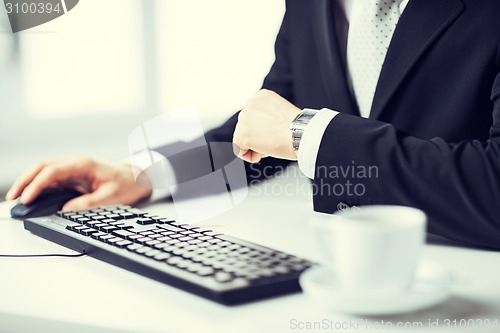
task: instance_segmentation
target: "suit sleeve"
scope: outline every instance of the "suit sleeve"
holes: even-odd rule
[[[343,114],[337,115],[329,124],[322,139],[317,158],[314,183],[314,206],[317,211],[331,213],[338,207],[349,205],[390,204],[411,206],[423,209],[429,216],[428,232],[474,245],[500,249],[500,73],[494,83],[491,97],[494,104],[493,123],[488,141],[466,141],[451,143],[439,138],[424,140],[409,135],[386,123]]]

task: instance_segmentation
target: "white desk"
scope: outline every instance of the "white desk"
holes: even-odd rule
[[[225,307],[163,284],[88,257],[74,258],[26,258],[20,259],[0,258],[0,332],[42,331],[47,326],[61,327],[49,321],[40,321],[36,318],[102,327],[94,332],[112,331],[157,332],[305,332],[313,331],[294,329],[289,322],[293,319],[302,322],[328,320],[347,322],[363,318],[328,312],[316,306],[301,293],[234,307]],[[265,189],[277,191],[285,184],[294,184],[300,187],[306,180],[284,176],[269,183],[267,187],[251,190],[248,197],[241,205],[222,215],[204,223],[221,225],[217,230],[313,260],[317,258],[315,245],[308,236],[306,221],[312,206],[311,198],[300,190],[298,194],[277,196],[263,193]],[[453,297],[442,305],[412,314],[367,318],[374,326],[358,330],[381,331],[374,327],[383,320],[394,322],[422,322],[425,328],[418,331],[436,331],[427,327],[429,321],[449,319],[498,319],[500,326],[500,253],[438,245],[426,245],[422,257],[440,262],[450,268],[456,277],[453,287]],[[71,251],[31,234],[23,229],[22,222],[8,219],[9,203],[0,204],[0,253],[70,253]],[[175,212],[172,203],[156,203],[146,209],[170,217]],[[72,332],[90,332],[89,327],[72,326]],[[500,332],[500,328],[485,330],[470,328],[467,332]],[[441,327],[439,331],[454,332],[458,330]],[[69,331],[67,327],[52,332]],[[27,329],[31,325],[36,325],[37,329]]]

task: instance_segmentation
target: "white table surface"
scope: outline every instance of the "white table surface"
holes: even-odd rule
[[[59,332],[57,323],[68,324],[61,331],[67,331],[70,326],[73,332],[266,332],[313,332],[292,327],[291,321],[308,322],[327,320],[346,323],[367,319],[369,326],[360,326],[357,331],[381,331],[382,322],[422,323],[424,327],[417,331],[457,332],[456,328],[446,328],[443,324],[445,319],[478,319],[500,320],[500,253],[445,245],[428,245],[423,250],[422,257],[438,262],[450,269],[455,277],[452,287],[453,296],[441,305],[414,313],[375,317],[352,316],[324,310],[300,293],[233,307],[226,307],[89,257],[71,258],[0,258],[0,332],[28,332],[33,325],[40,331]],[[263,187],[252,189],[243,204],[203,224],[218,224],[217,230],[313,260],[317,260],[317,251],[307,226],[307,220],[311,213],[312,199],[300,188],[306,181],[302,178],[297,180],[294,173],[274,180]],[[38,253],[72,253],[72,251],[31,234],[23,229],[22,222],[10,219],[9,212],[12,203],[0,203],[0,254]],[[161,202],[152,204],[143,209],[165,216],[175,216],[173,203]],[[484,330],[471,327],[466,332],[500,332],[500,328]],[[275,195],[267,192],[279,193],[285,184],[292,184],[287,194]],[[428,328],[428,321],[441,323],[439,328]],[[392,333],[408,329],[391,329]],[[331,328],[318,331],[333,331]]]

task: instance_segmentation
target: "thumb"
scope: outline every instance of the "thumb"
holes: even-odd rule
[[[113,194],[113,190],[111,187],[101,186],[96,191],[86,194],[80,196],[69,201],[63,206],[62,210],[63,212],[72,211],[83,210],[100,206],[104,205],[111,202],[111,195]]]

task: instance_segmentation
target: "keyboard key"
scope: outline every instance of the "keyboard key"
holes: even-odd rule
[[[151,249],[150,247],[144,246],[143,247],[137,248],[135,251],[136,253],[141,254],[145,254],[145,253],[150,251]]]
[[[181,238],[183,235],[178,234],[177,234],[170,235],[170,238],[173,239],[177,238]]]
[[[196,256],[196,254],[194,252],[190,251],[186,252],[185,252],[181,254],[180,254],[183,258],[188,259],[190,259]],[[174,250],[174,254],[176,254],[175,252]]]
[[[182,258],[177,256],[174,256],[172,257],[167,260],[167,263],[171,265],[175,265],[182,260]]]
[[[149,235],[147,236],[153,239],[156,239],[163,238],[163,236],[159,234],[151,234],[153,235]]]
[[[57,214],[57,215],[61,217],[69,219],[68,218],[74,215],[77,215],[77,213],[73,212],[69,212],[63,213],[62,211],[58,211]]]
[[[205,235],[201,233],[196,233],[189,236],[202,240],[203,241],[205,241],[213,238],[210,236]]]
[[[150,225],[155,223],[155,221],[151,219],[147,218],[139,218],[137,221],[138,224],[143,225]]]
[[[73,231],[80,233],[83,229],[84,230],[89,228],[85,225],[78,225],[80,226],[73,227]]]
[[[115,221],[117,222],[105,222],[111,225],[119,227],[119,226],[124,225],[124,223],[119,221]]]
[[[91,221],[86,223],[86,225],[93,227],[98,224],[101,223],[101,222],[93,220]]]
[[[91,228],[87,228],[89,229],[84,229],[80,231],[80,233],[86,236],[89,236],[93,234],[94,233],[100,232],[98,230]]]
[[[173,252],[173,251],[178,249],[177,247],[173,245],[168,245],[170,246],[163,247],[163,251],[169,252]]]
[[[121,215],[117,214],[109,214],[105,216],[109,219],[119,220],[123,218]]]
[[[182,259],[178,261],[175,265],[178,267],[183,269],[188,267],[189,266],[191,262],[188,260]]]
[[[86,217],[84,215],[76,214],[78,215],[73,215],[69,217],[69,220],[77,222],[79,220],[77,219],[84,218]]]
[[[108,235],[107,233],[101,232],[96,232],[98,233],[94,233],[90,236],[92,237],[90,238],[97,239],[101,236]]]
[[[160,224],[175,223],[175,220],[170,219],[166,218],[161,218],[156,221]]]
[[[198,271],[199,269],[203,267],[203,266],[197,263],[191,262],[190,261],[185,269],[190,272],[194,273]]]
[[[102,231],[107,232],[109,233],[116,230],[120,230],[116,227],[112,226],[108,225],[109,226],[105,226],[99,229]]]
[[[211,267],[202,266],[197,272],[198,275],[203,276],[209,276],[215,273],[215,270]]]
[[[117,237],[113,237],[115,238],[111,238],[107,239],[107,242],[111,244],[114,244],[123,240],[124,239]]]
[[[129,219],[134,218],[138,215],[128,212],[124,212],[126,213],[120,213],[120,217],[121,215],[123,219]]]
[[[97,237],[99,238],[97,239],[101,241],[107,242],[107,240],[114,238],[116,237],[114,235],[106,234],[102,236]]]
[[[133,241],[137,241],[137,239],[145,238],[143,237],[145,236],[138,234],[134,234],[132,235],[127,237],[128,239]]]
[[[78,223],[68,223],[66,227],[66,229],[73,231],[73,228],[76,227],[82,226]]]
[[[144,253],[147,257],[152,257],[156,255],[161,253],[161,251],[157,249],[153,249]]]
[[[143,238],[139,238],[135,240],[138,243],[145,244],[147,242],[152,240],[151,238],[147,237],[141,237]]]
[[[216,281],[222,283],[231,281],[233,279],[231,274],[224,272],[220,271],[216,273],[215,276],[214,275]]]
[[[170,231],[177,232],[185,230],[171,225],[158,225],[158,229],[159,228],[163,229],[167,231]]]
[[[123,248],[131,244],[134,244],[131,241],[127,240],[121,240],[123,241],[116,242],[115,245],[121,248]]]
[[[165,260],[171,257],[171,255],[170,254],[165,252],[160,252],[162,253],[159,253],[153,256],[153,259],[160,261]]]
[[[204,235],[210,236],[214,236],[221,235],[221,233],[220,232],[210,231],[206,231],[208,232],[203,232]]]
[[[170,246],[169,244],[160,242],[152,246],[156,247],[155,248],[163,250],[164,249],[169,246]]]
[[[106,223],[100,223],[98,224],[93,225],[93,227],[98,229],[102,231],[104,230],[102,228],[110,226]]]
[[[116,230],[112,232],[113,235],[125,238],[128,238],[130,236],[135,235],[135,234],[129,231],[125,230]]]
[[[188,251],[182,248],[178,248],[174,250],[171,252],[175,255],[179,256],[185,254],[187,251],[188,253]]]
[[[144,247],[140,244],[132,244],[128,246],[127,245],[127,249],[131,251],[134,251],[138,249]]]

